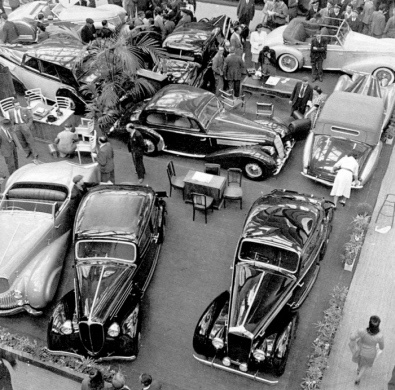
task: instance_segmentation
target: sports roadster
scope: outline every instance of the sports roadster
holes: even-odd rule
[[[33,315],[41,315],[43,310],[53,298],[56,292],[71,234],[71,229],[77,205],[72,191],[74,184],[72,180],[75,175],[82,175],[85,180],[93,183],[99,181],[100,177],[98,164],[82,165],[72,164],[65,161],[52,163],[38,164],[28,164],[17,170],[8,180],[0,204],[0,229],[1,233],[0,246],[0,316],[11,315],[25,311]]]
[[[274,384],[278,382],[270,373],[279,376],[283,374],[292,342],[295,336],[298,319],[296,311],[306,298],[317,277],[328,243],[334,206],[332,202],[286,190],[274,190],[271,194],[265,195],[256,200],[248,213],[236,251],[230,292],[226,291],[217,297],[206,309],[197,324],[193,338],[194,357],[204,364],[269,384]]]
[[[380,79],[386,79],[386,83],[393,83],[395,79],[395,40],[391,38],[379,39],[358,33],[351,30],[346,20],[342,20],[340,26],[312,23],[296,18],[291,21],[287,26],[280,27],[268,34],[265,44],[275,51],[279,66],[284,72],[293,72],[302,67],[311,68],[310,55],[310,44],[313,36],[319,31],[327,42],[327,54],[323,64],[324,69],[331,70],[340,70],[346,73],[360,72],[375,75]]]
[[[141,132],[146,144],[146,154],[154,155],[161,151],[198,158],[203,158],[210,162],[220,163],[224,167],[239,167],[243,169],[246,176],[252,180],[262,180],[279,172],[288,158],[295,143],[291,129],[279,121],[271,120],[261,120],[257,123],[225,110],[220,100],[211,92],[185,85],[168,85],[163,88],[150,100],[140,104],[120,122],[120,126],[128,120]]]
[[[50,353],[61,355],[88,356],[100,360],[120,359],[125,360],[134,360],[138,354],[139,348],[142,313],[141,314],[142,299],[154,272],[165,235],[166,213],[165,193],[155,193],[149,186],[122,185],[101,185],[91,190],[81,202],[76,218],[74,229],[75,259],[75,289],[66,294],[56,305],[49,322],[47,340]]]

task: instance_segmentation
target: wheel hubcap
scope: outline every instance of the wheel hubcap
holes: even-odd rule
[[[256,178],[261,176],[263,172],[262,168],[257,164],[253,163],[250,163],[246,165],[245,169],[248,176],[251,177]]]
[[[393,83],[394,79],[394,76],[392,72],[386,69],[379,69],[379,70],[374,73],[374,74],[378,79],[378,80],[382,81],[385,79],[387,79],[389,81],[385,84],[389,84]]]
[[[295,59],[294,58],[289,56],[286,56],[282,58],[282,62],[281,60],[283,66],[288,69],[294,69],[296,65]]]

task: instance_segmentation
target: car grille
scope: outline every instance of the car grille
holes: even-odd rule
[[[235,361],[239,361],[241,363],[247,363],[250,354],[252,341],[251,339],[237,335],[229,333],[228,336],[228,356],[231,360]]]
[[[104,345],[105,340],[103,324],[99,323],[89,322],[85,321],[81,321],[79,324],[80,338],[83,345],[87,351],[94,355],[98,354],[102,349]]]
[[[19,306],[18,303],[13,294],[14,293],[10,291],[0,296],[0,309],[9,309],[14,308]]]

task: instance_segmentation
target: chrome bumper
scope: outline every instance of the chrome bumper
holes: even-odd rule
[[[255,375],[243,372],[239,370],[219,364],[214,362],[214,358],[210,361],[204,359],[199,357],[194,354],[193,353],[193,357],[200,362],[211,367],[216,368],[245,377],[252,380],[271,385],[275,385],[280,381],[276,380],[272,380],[266,379],[255,374]]]
[[[17,314],[24,311],[31,315],[36,316],[40,316],[44,313],[42,311],[36,310],[31,307],[27,305],[22,305],[24,306],[20,306],[9,309],[4,309],[0,308],[0,317],[3,317]]]
[[[136,356],[134,355],[129,357],[125,356],[112,356],[99,358],[97,359],[91,358],[97,362],[109,361],[118,360],[128,361],[132,361],[136,360]],[[78,359],[82,359],[87,358],[84,356],[76,353],[64,351],[54,351],[47,348],[45,348],[46,352],[47,352],[52,355],[64,356],[73,357]]]
[[[306,177],[310,179],[318,182],[327,186],[331,187],[333,186],[333,182],[330,182],[326,180],[320,179],[314,176],[307,174],[302,171],[301,174]],[[356,189],[362,189],[363,187],[363,185],[352,185],[351,188]]]

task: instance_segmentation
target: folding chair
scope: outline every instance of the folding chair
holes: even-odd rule
[[[97,134],[95,130],[88,135],[84,135],[82,136],[82,140],[78,141],[76,149],[77,155],[78,153],[79,163],[82,164],[81,159],[81,153],[90,153],[91,155],[92,161],[95,162],[95,158],[93,154],[95,152],[97,139]]]

